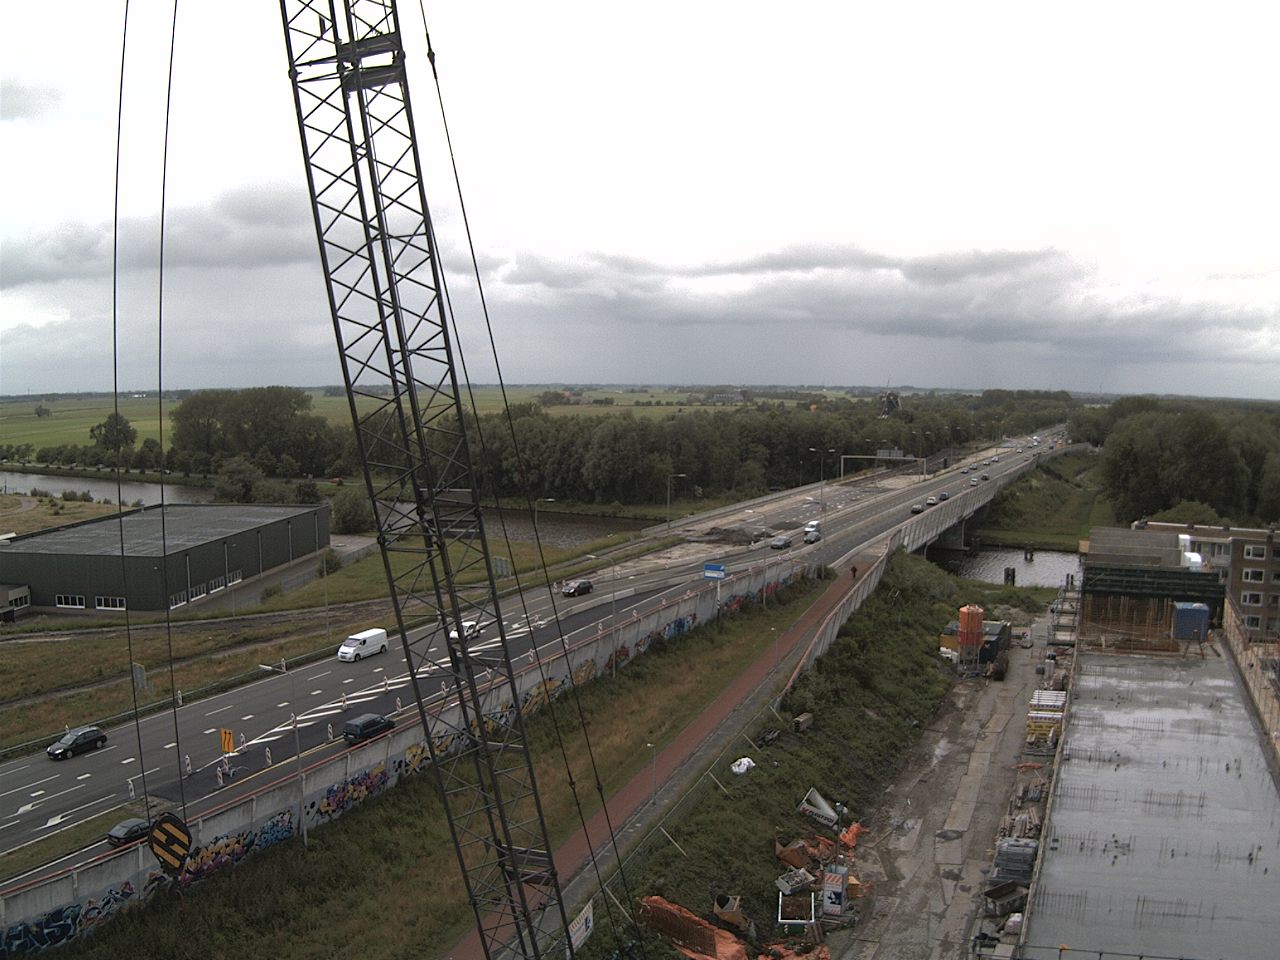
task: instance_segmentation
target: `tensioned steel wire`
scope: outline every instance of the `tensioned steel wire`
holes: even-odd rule
[[[128,0],[124,0],[117,116],[112,237],[112,351],[114,438],[114,477],[116,486],[117,524],[120,552],[122,589],[125,599],[125,630],[132,692],[134,733],[137,746],[143,804],[149,821],[150,805],[137,684],[132,677],[134,658],[132,622],[128,601],[130,595],[124,520],[125,514],[121,475],[122,443],[119,398],[119,240],[120,179],[123,129],[124,86],[128,35]],[[163,331],[165,234],[168,156],[178,4],[175,0],[172,15],[168,56],[166,100],[162,154],[158,272],[157,332],[157,400],[159,416],[159,443],[161,452],[160,495],[161,555],[159,569],[162,595],[165,599],[166,658],[170,684],[170,706],[174,732],[174,756],[182,815],[185,819],[187,812],[174,661],[171,614],[167,600],[169,594],[167,556],[166,506],[163,467],[164,410],[163,401]]]
[[[116,483],[117,526],[120,552],[122,587],[125,598],[125,630],[133,708],[134,733],[137,745],[143,803],[149,815],[150,806],[139,713],[138,684],[133,676],[134,656],[131,618],[127,600],[129,593],[120,468],[121,440],[119,405],[119,350],[118,337],[119,315],[119,255],[120,183],[125,73],[127,47],[129,2],[125,0],[122,19],[114,168],[112,233],[112,295],[111,310],[114,438],[115,454],[114,474]]]
[[[533,512],[532,496],[527,486],[528,471],[516,434],[479,267],[447,118],[440,81],[423,5],[420,0],[418,4],[442,125],[468,248],[471,269],[475,280],[491,356],[495,365],[507,427],[516,457],[520,480],[525,487],[526,511]],[[571,668],[565,673],[588,755],[596,793],[599,798],[626,901],[631,902],[631,894],[622,865],[622,858],[582,707],[577,684]],[[549,698],[546,703],[577,815],[587,840],[590,863],[598,885],[604,890],[605,883],[590,835],[574,775],[568,757],[562,725],[556,707],[556,698]],[[455,314],[443,268],[440,282],[475,423],[483,463],[487,461],[487,444],[458,332]],[[538,529],[533,525],[534,542],[543,574],[543,584],[548,590],[557,640],[565,665],[570,666],[569,652]],[[548,679],[546,664],[530,631],[530,648],[541,682],[545,685]],[[525,622],[532,622],[518,570],[513,563],[512,572]],[[495,488],[491,496],[504,539],[508,539],[504,512]],[[622,947],[618,934],[619,923],[607,898],[605,904],[615,941]],[[636,933],[636,944],[644,957],[643,943],[635,917],[627,913],[626,918]],[[432,236],[433,249],[440,250]]]
[[[179,707],[174,662],[171,607],[168,601],[169,593],[167,555],[167,536],[164,457],[164,415],[163,360],[165,249],[165,231],[167,216],[168,157],[178,10],[178,0],[174,0],[170,32],[161,174],[158,268],[157,328],[157,405],[159,416],[160,472],[161,564],[162,593],[165,599],[165,628],[175,746],[174,758],[178,776],[179,793],[184,821],[186,816],[183,752],[178,714]]]

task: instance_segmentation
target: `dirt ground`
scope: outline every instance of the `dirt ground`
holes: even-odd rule
[[[1002,682],[974,679],[958,682],[910,757],[902,773],[890,787],[857,848],[854,872],[872,892],[858,901],[859,919],[854,927],[832,933],[827,940],[835,960],[958,960],[969,956],[969,943],[993,856],[997,831],[1014,790],[1024,733],[1023,719],[1037,678],[1033,668],[1043,660],[1046,649],[1042,640],[1031,649],[1011,647],[1009,676]]]

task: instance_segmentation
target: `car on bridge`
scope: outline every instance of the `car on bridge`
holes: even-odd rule
[[[981,483],[977,477],[972,477],[969,482],[970,486],[977,487]]]
[[[980,478],[984,481],[986,481],[990,479],[990,477],[988,473],[983,473]]]
[[[930,507],[935,506],[940,502],[937,496],[929,496],[925,502],[926,507]]]
[[[820,541],[822,538],[820,531],[816,529],[812,530],[809,530],[804,533],[803,540],[804,544],[812,544]]]
[[[112,846],[122,846],[133,843],[143,838],[149,830],[150,824],[146,819],[131,818],[122,821],[114,826],[106,835],[107,842]]]
[[[394,728],[394,722],[388,717],[378,714],[368,713],[359,716],[344,724],[342,736],[345,742],[354,744],[362,742],[380,735]]]
[[[67,759],[79,753],[102,748],[107,742],[107,734],[97,726],[87,726],[69,730],[60,738],[47,748],[47,755],[54,760]]]
[[[939,502],[944,501],[948,499],[950,495],[948,491],[941,491],[938,495]]]
[[[593,589],[593,585],[591,581],[587,579],[579,579],[568,581],[562,588],[562,595],[568,597],[574,597],[591,593]]]
[[[925,508],[923,504],[919,503],[911,505],[910,511],[912,514],[916,514],[923,513]]]
[[[792,541],[790,537],[784,535],[774,537],[770,542],[770,549],[785,549],[792,546]]]

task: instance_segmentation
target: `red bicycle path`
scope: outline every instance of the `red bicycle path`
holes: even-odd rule
[[[776,654],[773,647],[767,648],[709,705],[656,754],[657,792],[653,786],[655,776],[648,764],[606,801],[607,813],[603,807],[554,852],[553,858],[560,876],[562,891],[569,887],[589,863],[593,846],[598,860],[612,856],[607,822],[612,821],[616,835],[644,821],[649,814],[658,819],[663,809],[655,797],[674,781],[690,782],[696,772],[689,762],[725,726],[725,722],[738,706],[754,698],[779,665],[786,663],[810,640],[824,620],[848,596],[857,582],[856,577],[837,576],[823,593],[779,636]],[[474,929],[443,956],[451,960],[485,960],[479,932]],[[861,570],[875,558],[871,555],[855,557],[854,571]],[[728,731],[726,741],[738,731]],[[566,911],[573,905],[565,898]]]

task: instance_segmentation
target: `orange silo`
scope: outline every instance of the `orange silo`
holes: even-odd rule
[[[983,623],[984,619],[984,609],[977,605],[969,604],[959,609],[958,644],[961,662],[969,662],[976,663],[980,649],[984,639]]]

